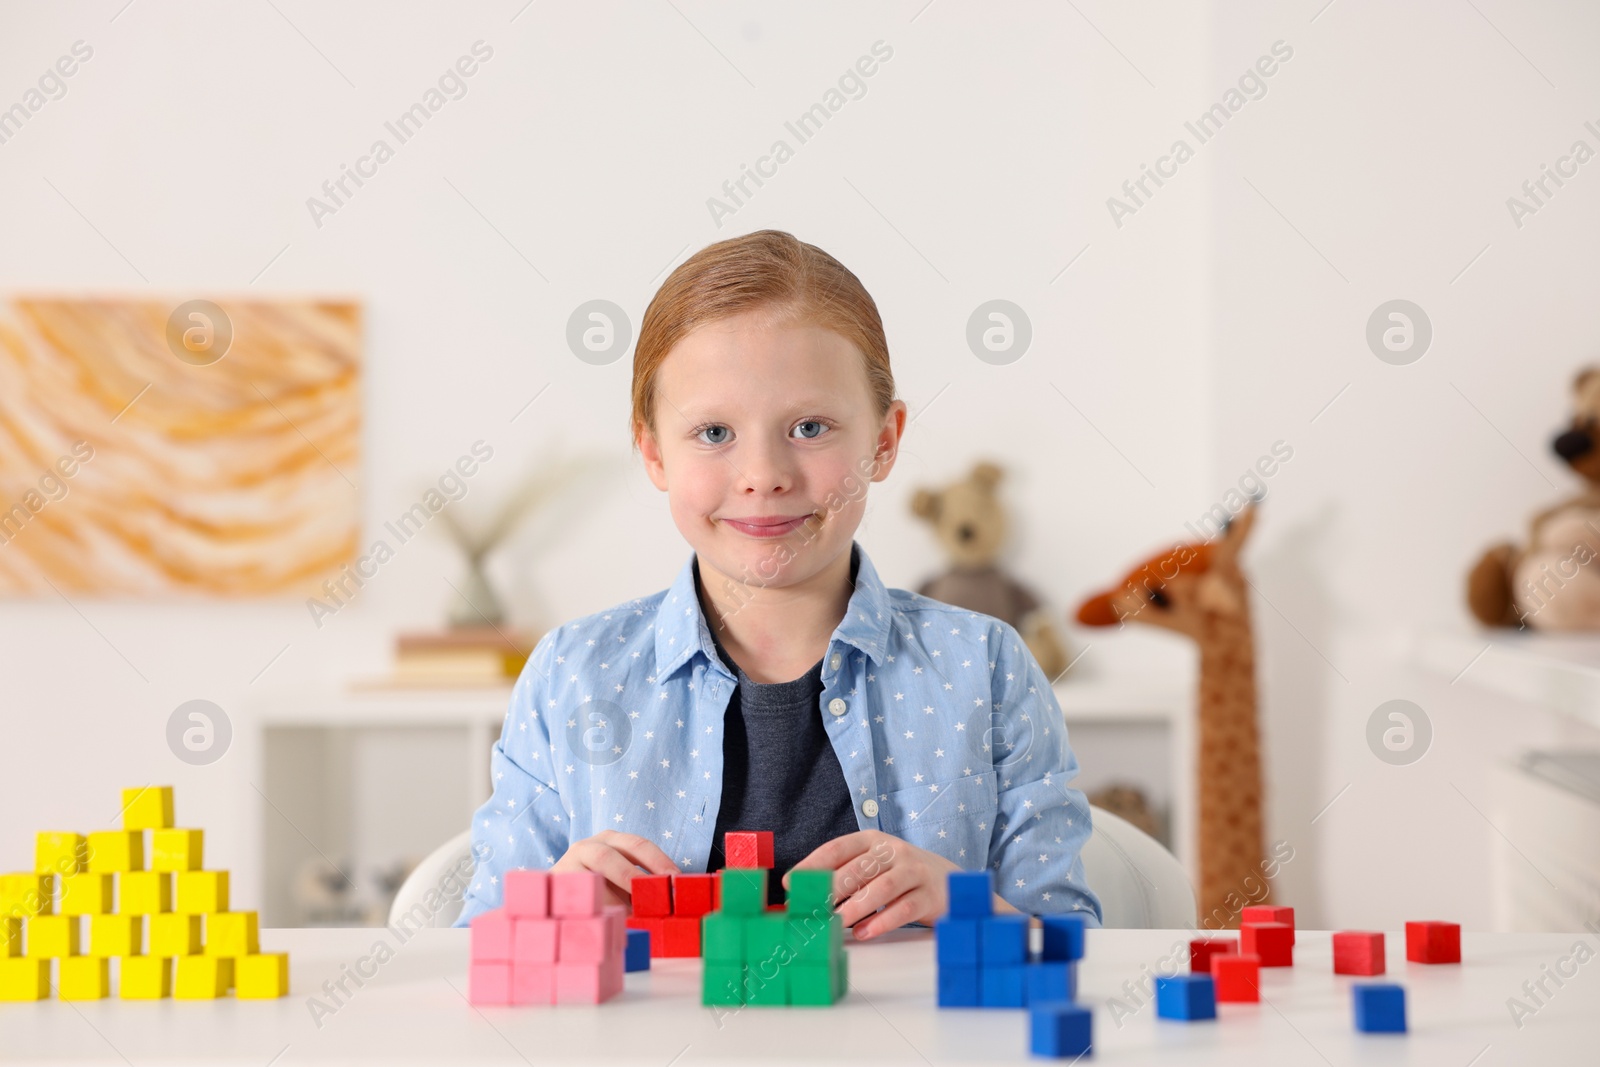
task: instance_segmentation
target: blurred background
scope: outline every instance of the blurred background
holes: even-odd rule
[[[1192,642],[1145,627],[1079,628],[1076,605],[1158,550],[1209,535],[1252,494],[1261,502],[1247,549],[1268,841],[1287,854],[1273,889],[1307,927],[1390,927],[1423,913],[1481,929],[1573,928],[1594,915],[1600,856],[1600,617],[1574,561],[1530,626],[1486,627],[1467,610],[1467,574],[1498,541],[1528,549],[1534,514],[1585,495],[1584,454],[1557,455],[1552,440],[1591,417],[1577,374],[1600,357],[1600,161],[1600,8],[1562,1],[1076,3],[353,3],[109,1],[0,9],[0,677],[7,771],[0,779],[0,870],[28,868],[35,831],[113,827],[122,786],[175,784],[178,822],[207,829],[207,866],[232,869],[236,896],[271,925],[380,923],[398,880],[488,796],[488,760],[521,655],[553,625],[668,586],[689,552],[628,442],[631,342],[646,303],[669,270],[706,243],[770,226],[825,248],[858,274],[881,307],[910,423],[896,470],[872,495],[859,535],[888,585],[914,589],[950,568],[949,536],[912,511],[918,490],[945,492],[994,463],[999,567],[1038,595],[1068,662],[1055,683],[1087,791],[1134,814],[1193,867],[1196,656]],[[1580,505],[1555,551],[1564,563],[1592,529]]]

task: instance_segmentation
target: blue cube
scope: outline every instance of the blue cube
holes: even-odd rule
[[[1364,983],[1352,985],[1355,1027],[1358,1031],[1368,1033],[1406,1033],[1405,991],[1402,986],[1390,983]]]
[[[650,970],[650,936],[648,930],[638,929],[628,929],[624,960],[624,972]]]
[[[1033,1055],[1057,1058],[1075,1058],[1090,1055],[1092,1048],[1092,1014],[1088,1008],[1064,1002],[1046,1002],[1041,1004],[1030,1005],[1030,1047]]]
[[[979,990],[980,1002],[983,1007],[1020,1008],[1027,1005],[1026,974],[1026,965],[985,965],[979,970]]]
[[[1028,948],[1030,923],[1027,915],[1003,915],[990,917],[979,920],[979,959],[985,968],[994,965],[1005,966],[1026,964],[1029,960]]]
[[[1047,915],[1042,917],[1043,931],[1043,948],[1042,959],[1046,961],[1077,960],[1083,958],[1084,952],[1086,922],[1081,915]]]
[[[1189,1021],[1212,1019],[1217,1017],[1214,980],[1210,974],[1190,974],[1167,976],[1156,976],[1157,1015],[1161,1018]]]
[[[980,1007],[979,971],[977,967],[939,966],[937,977],[938,1007]]]
[[[977,967],[981,959],[979,947],[979,920],[943,918],[935,921],[936,956],[939,966],[954,966]]]
[[[993,915],[993,874],[989,869],[970,872],[963,871],[949,872],[948,878],[949,916],[953,918],[981,918]]]
[[[1031,962],[1026,968],[1027,1004],[1061,1001],[1071,1002],[1076,998],[1076,963],[1071,961],[1057,962]]]

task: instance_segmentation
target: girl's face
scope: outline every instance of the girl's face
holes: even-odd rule
[[[727,578],[758,587],[800,586],[848,551],[865,510],[866,484],[883,480],[893,466],[907,406],[897,399],[883,419],[875,414],[862,354],[838,333],[810,324],[767,326],[760,310],[702,326],[683,338],[662,362],[656,381],[655,434],[640,430],[638,444],[653,484],[667,492],[673,521],[699,557],[703,583]]]

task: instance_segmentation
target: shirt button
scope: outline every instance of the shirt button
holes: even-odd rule
[[[846,702],[840,698],[833,698],[829,704],[829,709],[832,714],[836,716],[844,715],[848,711]]]
[[[834,670],[838,670],[842,661],[840,654],[834,653],[830,659],[830,667]]]
[[[874,799],[866,799],[862,805],[862,811],[865,816],[869,818],[874,818],[878,815],[879,805]]]

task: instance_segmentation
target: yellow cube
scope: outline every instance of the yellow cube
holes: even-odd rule
[[[213,999],[225,996],[232,983],[234,962],[231,958],[201,955],[188,955],[176,957],[175,998],[180,999]]]
[[[59,964],[60,972],[58,987],[58,998],[65,1001],[105,999],[110,993],[109,959],[103,957],[85,956],[62,957]]]
[[[149,939],[148,954],[153,956],[172,957],[201,953],[201,916],[170,913],[149,915]]]
[[[172,876],[169,872],[153,871],[135,871],[119,874],[118,911],[123,914],[144,915],[171,911],[171,894]]]
[[[229,910],[229,884],[228,871],[185,870],[178,872],[175,911],[185,914],[200,914],[212,912],[225,912]]]
[[[87,869],[91,872],[112,872],[139,871],[144,869],[143,842],[143,832],[136,830],[95,831],[88,835],[88,848]]]
[[[234,961],[236,996],[241,999],[263,998],[267,999],[285,996],[288,992],[288,953],[242,955]]]
[[[173,790],[172,786],[146,786],[122,789],[122,827],[127,830],[161,829],[172,827],[174,819]]]
[[[172,991],[172,960],[165,957],[146,955],[124,957],[119,964],[119,994],[122,999],[162,999],[170,996]]]
[[[34,915],[54,913],[54,875],[34,872],[0,874],[0,915],[28,918]]]
[[[0,959],[0,1002],[13,1001],[34,1001],[49,998],[51,966],[50,960],[45,958],[19,957]]]
[[[259,934],[258,913],[254,911],[212,912],[205,915],[205,953],[211,955],[237,957],[259,953]]]
[[[80,872],[86,869],[87,855],[87,842],[83,835],[69,832],[40,832],[36,835],[35,868],[36,873],[68,874]]]
[[[16,958],[23,955],[22,924],[20,917],[5,915],[0,917],[0,959]]]
[[[61,891],[58,909],[62,915],[88,915],[109,913],[113,911],[113,875],[109,873],[75,873],[61,876]]]
[[[114,914],[103,914],[90,917],[90,937],[88,955],[106,957],[136,956],[142,954],[143,944],[143,917],[138,915]]]
[[[37,958],[61,958],[78,955],[80,951],[80,921],[77,916],[65,915],[34,916],[25,923],[26,955]]]
[[[203,831],[198,829],[167,829],[152,830],[152,853],[150,870],[171,872],[194,871],[202,869]]]

